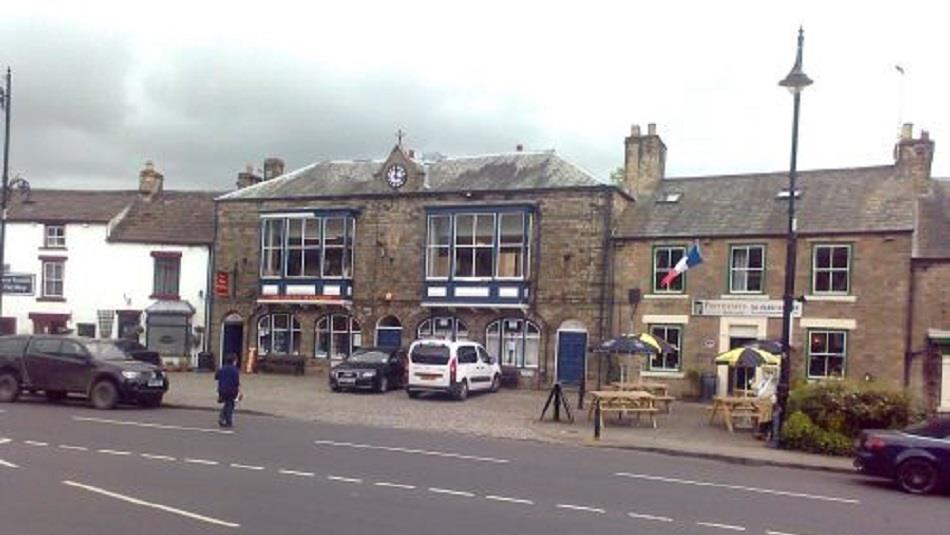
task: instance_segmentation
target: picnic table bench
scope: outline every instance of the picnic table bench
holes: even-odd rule
[[[301,355],[283,354],[269,354],[258,356],[255,362],[255,371],[271,371],[276,368],[279,369],[289,368],[294,375],[304,375],[306,362],[305,357]]]
[[[615,382],[610,384],[610,387],[618,391],[637,391],[646,392],[653,395],[654,406],[662,404],[664,413],[671,413],[672,402],[677,398],[668,394],[670,388],[667,384],[656,382]]]
[[[754,429],[760,424],[772,421],[772,400],[753,397],[729,396],[716,396],[711,407],[706,408],[710,412],[709,423],[714,424],[718,416],[721,419],[730,433],[734,433],[734,421],[740,419],[749,419]]]
[[[634,414],[639,422],[641,414],[649,416],[652,427],[656,428],[655,414],[659,411],[654,404],[655,396],[647,392],[639,391],[594,391],[590,392],[592,402],[588,411],[588,419],[599,409],[598,421],[594,424],[603,427],[604,423],[604,413],[616,412],[621,419],[624,414]]]

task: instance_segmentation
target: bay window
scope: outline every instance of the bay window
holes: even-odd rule
[[[476,212],[435,210],[428,215],[426,243],[426,278],[430,280],[525,280],[528,276],[532,215],[528,209],[507,207]]]
[[[324,216],[308,214],[304,216],[284,217],[263,217],[261,227],[261,278],[337,279],[342,278],[352,278],[355,235],[355,218],[350,215],[330,215]]]

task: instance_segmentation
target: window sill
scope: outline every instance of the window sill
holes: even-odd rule
[[[36,298],[36,302],[66,302],[66,297],[45,296],[41,296]]]
[[[40,251],[54,251],[59,252],[68,250],[66,246],[49,246],[45,245],[40,247],[39,248]]]
[[[686,376],[684,372],[665,371],[641,371],[640,374],[641,377],[659,378],[674,379],[684,379]]]
[[[771,297],[767,294],[763,293],[736,293],[732,294],[726,294],[720,295],[720,299],[738,299],[757,300],[768,299]]]
[[[832,302],[855,303],[858,298],[854,295],[837,295],[831,294],[827,295],[821,294],[810,294],[804,296],[806,302]]]
[[[684,293],[652,293],[643,295],[643,299],[680,299],[685,300],[689,299],[689,295]]]

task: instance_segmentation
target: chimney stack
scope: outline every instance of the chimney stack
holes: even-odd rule
[[[931,168],[934,152],[934,141],[930,139],[928,131],[922,130],[919,138],[915,139],[913,135],[913,124],[907,122],[902,126],[900,138],[894,150],[895,164],[898,177],[912,180],[916,194],[925,194],[931,189]]]
[[[238,189],[240,189],[259,183],[263,179],[254,173],[253,165],[249,163],[246,166],[245,171],[238,173],[236,184]]]
[[[263,180],[270,180],[283,174],[285,166],[284,162],[282,159],[275,157],[269,157],[264,160],[263,174],[264,172]]]
[[[665,173],[666,147],[656,132],[656,123],[648,123],[647,135],[641,135],[640,125],[632,124],[630,136],[625,139],[624,185],[628,192],[638,199],[642,196],[648,196],[656,190]]]
[[[140,171],[139,180],[139,193],[149,199],[163,191],[163,175],[155,170],[153,161],[149,160],[145,162],[144,170]]]
[[[516,147],[516,152],[523,152],[524,148],[523,144],[517,144]]]

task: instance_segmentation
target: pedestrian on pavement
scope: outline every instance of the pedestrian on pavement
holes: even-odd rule
[[[233,413],[236,399],[239,395],[240,389],[239,371],[235,364],[235,357],[227,354],[224,358],[223,366],[215,372],[215,379],[218,384],[218,402],[223,404],[219,417],[219,426],[229,428],[233,426]]]

